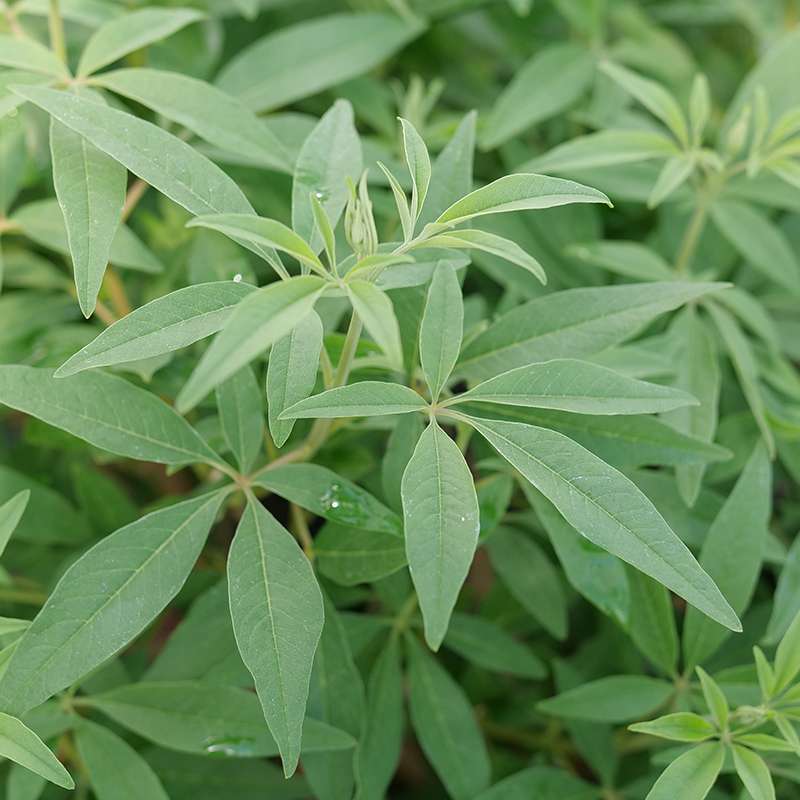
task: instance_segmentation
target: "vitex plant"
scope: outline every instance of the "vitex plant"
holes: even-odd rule
[[[683,800],[798,797],[800,631],[798,297],[800,90],[800,38],[777,0],[747,11],[714,3],[488,0],[199,0],[190,7],[76,0],[0,0],[0,754],[0,796],[11,800],[314,797],[324,800],[443,797],[459,800]]]

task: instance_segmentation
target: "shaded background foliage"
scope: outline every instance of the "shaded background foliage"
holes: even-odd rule
[[[412,123],[435,158],[451,140],[460,143],[458,187],[432,181],[423,223],[473,187],[463,175],[475,123],[474,183],[481,186],[509,173],[538,172],[572,179],[608,194],[615,208],[585,204],[485,217],[475,227],[511,239],[546,269],[547,285],[493,253],[471,250],[463,281],[465,343],[452,391],[551,355],[583,358],[640,379],[684,389],[702,400],[701,410],[623,417],[568,413],[576,409],[494,407],[491,419],[527,422],[565,433],[632,479],[698,557],[742,621],[744,632],[734,636],[584,536],[461,420],[449,425],[476,479],[481,541],[440,651],[427,650],[403,547],[401,477],[424,425],[415,414],[338,423],[308,464],[267,471],[253,486],[264,506],[304,544],[325,594],[325,626],[314,665],[300,772],[285,782],[254,694],[231,627],[225,563],[238,522],[262,506],[228,494],[201,512],[218,519],[187,580],[165,611],[142,612],[144,632],[128,645],[121,616],[100,669],[74,668],[65,693],[27,712],[53,692],[34,687],[20,654],[0,683],[1,708],[23,718],[71,769],[78,797],[352,797],[406,797],[642,798],[681,751],[627,725],[671,712],[696,711],[705,718],[697,742],[726,727],[717,684],[741,723],[761,731],[757,708],[791,672],[791,637],[773,675],[751,648],[758,644],[770,660],[800,606],[797,479],[800,472],[800,383],[797,378],[800,211],[798,121],[790,112],[800,107],[800,10],[796,2],[658,2],[426,0],[344,2],[216,0],[145,46],[93,66],[168,70],[216,84],[263,117],[271,136],[260,150],[226,145],[219,135],[99,76],[107,102],[188,140],[235,179],[256,212],[310,237],[314,222],[293,197],[293,185],[313,189],[320,176],[287,168],[324,114],[355,114],[380,241],[404,239],[392,192],[376,162],[383,161],[411,192],[396,115]],[[46,99],[23,72],[0,49],[0,243],[3,265],[0,301],[0,362],[57,368],[94,339],[106,324],[174,290],[211,281],[264,285],[275,277],[267,262],[215,231],[186,225],[196,215],[131,176],[107,205],[118,201],[128,222],[96,276],[99,305],[73,286],[69,244],[52,183]],[[139,461],[66,425],[50,425],[26,406],[46,385],[30,383],[17,400],[2,378],[0,401],[30,414],[3,409],[0,445],[0,534],[12,536],[3,555],[1,658],[8,664],[22,630],[78,555],[145,514],[220,486],[225,476],[189,431],[174,429],[195,458],[158,453]],[[510,327],[577,312],[595,302],[589,294],[550,297],[551,293],[643,284],[642,315],[599,346],[596,329],[493,366],[490,345],[497,318],[521,306]],[[302,418],[291,433],[271,414],[265,453],[253,449],[263,430],[250,427],[236,443],[224,418],[225,391],[252,401],[247,380],[185,405],[195,429],[243,472],[302,443],[313,423]],[[204,343],[114,368],[129,383],[172,402],[188,382]],[[780,798],[800,796],[793,706],[774,740],[743,742],[767,762]],[[424,283],[390,290],[410,385],[425,392],[415,366],[428,287]],[[72,67],[94,31],[138,4],[60,0]],[[759,763],[742,765],[728,755],[710,798],[771,797]],[[3,3],[0,30],[49,40],[46,2]],[[346,349],[347,302],[326,297],[317,308],[325,326],[324,348],[335,366]],[[372,328],[354,353],[353,381],[385,379],[387,347]],[[72,795],[9,763],[2,792],[11,799]],[[355,160],[346,136],[321,159],[345,205],[344,179]],[[662,283],[679,280],[731,282],[736,288],[668,300]],[[703,796],[700,762],[658,796]],[[263,359],[258,359],[254,417],[263,418]],[[678,118],[669,101],[620,67],[656,82],[676,98]],[[328,387],[314,370],[303,396]],[[115,384],[100,381],[95,390],[114,401]],[[235,554],[245,570],[251,552]]]

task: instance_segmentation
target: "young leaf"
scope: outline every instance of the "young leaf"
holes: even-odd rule
[[[370,673],[367,690],[367,700],[364,731],[359,746],[358,770],[359,768],[357,800],[382,800],[394,774],[401,753],[404,723],[403,704],[403,679],[400,660],[400,650],[397,637],[392,636],[375,662]]]
[[[789,686],[800,671],[800,613],[798,613],[779,643],[776,654],[775,665],[775,691],[781,691]]]
[[[584,92],[592,80],[594,69],[592,55],[587,49],[570,43],[559,43],[540,50],[516,72],[512,80],[497,99],[486,122],[481,139],[483,149],[495,148],[514,136],[571,106]]]
[[[186,287],[151,301],[109,326],[91,342],[68,359],[55,373],[56,378],[66,377],[85,370],[155,357],[183,348],[220,330],[226,323],[238,303],[255,290],[253,286],[232,281],[221,281]]]
[[[415,223],[405,191],[395,176],[380,160],[377,164],[379,168],[383,173],[388,181],[394,197],[395,203],[403,232],[403,238],[406,243],[413,238]]]
[[[314,464],[285,464],[265,470],[256,480],[255,484],[291,501],[321,517],[340,525],[381,532],[400,537],[402,533],[402,524],[398,516],[367,491],[351,481],[322,466]]]
[[[58,786],[71,790],[76,786],[68,772],[37,735],[17,718],[5,713],[0,713],[0,755],[32,771]]]
[[[424,411],[427,407],[425,400],[415,391],[403,385],[379,381],[363,381],[346,386],[334,388],[300,401],[291,406],[280,415],[281,419],[353,417],[391,415],[416,411]]]
[[[291,159],[285,147],[269,127],[238,99],[201,80],[175,72],[138,67],[133,69],[122,69],[100,74],[94,78],[93,83],[140,103],[195,133],[211,145],[253,160],[270,168],[285,172],[291,170]]]
[[[433,420],[421,437],[403,475],[402,496],[406,549],[410,572],[419,600],[424,620],[426,641],[433,650],[438,649],[447,631],[450,617],[474,556],[479,532],[479,510],[471,473],[458,446]]]
[[[307,398],[314,389],[323,345],[323,324],[318,314],[312,311],[304,318],[285,336],[273,345],[269,356],[266,382],[269,428],[276,447],[283,447],[290,435],[294,426],[294,419],[285,419],[280,417],[286,409]]]
[[[421,31],[419,23],[403,21],[400,17],[387,13],[340,13],[304,21],[265,36],[240,52],[228,62],[217,79],[220,88],[239,97],[256,113],[283,106],[364,73],[397,51]]]
[[[200,215],[188,223],[187,227],[202,227],[217,231],[237,241],[245,241],[260,247],[272,248],[286,253],[296,259],[301,263],[324,274],[325,270],[319,259],[307,242],[288,227],[277,221],[249,214]]]
[[[705,701],[718,727],[723,730],[727,727],[729,718],[729,708],[727,699],[716,681],[701,668],[696,666],[696,671],[700,679],[702,689]]]
[[[427,148],[423,139],[411,123],[407,120],[400,118],[405,158],[412,181],[412,196],[410,214],[413,224],[417,221],[425,202],[431,178],[431,163]]]
[[[704,800],[715,783],[723,765],[725,752],[721,743],[709,742],[694,747],[681,755],[664,770],[648,794],[645,800],[672,800],[679,796],[684,800]]]
[[[465,420],[482,434],[503,457],[552,502],[569,523],[590,540],[659,581],[717,621],[733,630],[741,630],[738,618],[716,586],[651,503],[629,479],[562,434],[534,426],[469,417]]]
[[[558,576],[550,561],[538,545],[530,538],[509,528],[498,528],[487,542],[492,567],[517,601],[555,638],[564,639],[567,633],[568,623],[566,599]]]
[[[27,489],[18,492],[5,502],[0,505],[0,558],[6,547],[11,536],[17,527],[25,511],[31,496],[31,491]]]
[[[21,70],[29,71],[59,78],[67,77],[68,72],[64,64],[57,58],[53,52],[32,38],[15,36],[8,34],[0,34],[0,65]]]
[[[655,82],[641,77],[635,73],[617,64],[610,62],[601,63],[600,68],[668,127],[682,145],[688,146],[689,140],[686,119],[675,98],[661,86]]]
[[[699,561],[723,593],[737,615],[745,611],[755,588],[760,571],[771,508],[772,485],[770,464],[765,447],[760,441],[753,451],[733,490],[711,525],[700,552]],[[707,659],[727,637],[727,631],[692,609],[688,609],[683,634],[683,647],[686,666],[691,668]]]
[[[236,532],[228,560],[228,577],[232,620],[237,643],[244,662],[253,676],[265,719],[280,751],[286,777],[295,773],[300,753],[302,728],[314,655],[322,632],[324,617],[323,600],[310,564],[292,536],[266,510],[254,497],[250,497]]]
[[[156,774],[140,754],[124,740],[108,729],[85,720],[78,726],[75,738],[80,756],[87,771],[94,792],[99,800],[132,800],[145,796],[154,800],[169,800],[168,796]]]
[[[457,360],[461,346],[464,311],[460,285],[455,270],[448,264],[434,271],[430,285],[419,334],[420,348],[420,361],[433,401],[437,400],[448,379]]]
[[[79,304],[84,315],[88,318],[93,313],[124,203],[127,181],[127,171],[122,165],[89,143],[80,135],[52,118],[50,130],[50,140],[54,187],[64,217]]]
[[[753,800],[775,800],[775,790],[768,766],[760,756],[746,747],[734,743],[730,746],[736,771]]]
[[[649,715],[666,703],[673,692],[673,686],[666,681],[641,675],[616,675],[595,680],[538,703],[538,708],[546,713],[570,719],[577,719],[601,722],[621,723]]]
[[[151,513],[100,541],[73,564],[65,573],[18,645],[0,682],[0,702],[4,708],[17,713],[24,713],[87,674],[125,646],[155,618],[180,590],[201,551],[224,495],[217,492],[179,503]]]
[[[602,351],[629,338],[657,316],[708,293],[724,288],[725,284],[690,282],[669,282],[571,289],[532,300],[506,313],[464,347],[457,372],[473,379],[486,378],[535,361],[544,361],[556,358],[579,358]]]
[[[450,404],[475,401],[532,407],[550,408],[578,413],[600,415],[656,413],[698,403],[694,398],[682,391],[630,378],[590,362],[567,359],[555,359],[550,361],[532,364],[505,372],[478,385],[453,399]]]
[[[467,697],[459,686],[439,663],[432,657],[412,637],[407,637],[410,666],[410,714],[415,733],[426,756],[444,784],[449,795],[456,800],[467,800],[488,786],[490,779],[490,765],[485,745]]]
[[[542,284],[546,284],[547,278],[543,268],[537,260],[512,241],[488,232],[480,230],[454,230],[433,236],[422,241],[420,246],[429,247],[439,247],[451,249],[474,249],[492,254],[523,268],[535,276]]]
[[[389,365],[396,370],[402,370],[403,360],[400,333],[392,302],[388,296],[373,284],[362,280],[348,282],[346,289],[355,313],[361,318],[367,330],[386,355]]]
[[[81,55],[77,71],[78,77],[84,77],[111,63],[117,61],[127,54],[167,37],[190,24],[203,19],[204,15],[200,12],[189,8],[144,8],[110,21],[98,29],[88,41]]]
[[[159,397],[119,377],[100,372],[89,372],[61,379],[54,378],[52,369],[3,364],[0,368],[0,403],[24,412],[87,441],[95,446],[124,457],[167,464],[184,464],[198,461],[219,464],[221,460],[193,428]]]
[[[214,388],[256,357],[272,344],[284,337],[311,312],[316,301],[326,288],[324,280],[315,276],[297,276],[285,281],[274,283],[253,292],[236,306],[228,321],[206,351],[191,376],[178,395],[177,406],[183,413],[194,407]]]
[[[470,193],[450,206],[436,219],[435,223],[451,227],[478,216],[515,211],[548,208],[574,203],[602,203],[612,205],[606,195],[597,190],[572,181],[535,174],[523,174],[508,175]]]
[[[692,174],[696,165],[696,159],[690,155],[678,155],[667,160],[657,178],[647,202],[648,208],[655,208],[672,195]]]
[[[292,191],[291,217],[293,230],[311,244],[313,252],[319,252],[324,240],[320,232],[315,232],[315,220],[309,196],[313,195],[319,202],[330,220],[331,226],[335,227],[345,207],[348,197],[348,178],[354,182],[358,180],[363,168],[361,145],[355,126],[353,109],[347,101],[337,100],[321,118],[303,143],[295,164]]]
[[[648,734],[673,741],[692,742],[701,742],[713,737],[717,732],[715,727],[704,718],[696,714],[688,712],[678,712],[658,718],[652,721],[634,724],[629,726],[630,731]]]
[[[216,397],[222,431],[226,441],[235,458],[241,472],[246,473],[252,466],[260,450],[264,429],[263,419],[264,415],[262,393],[251,368],[247,365],[216,388]]]

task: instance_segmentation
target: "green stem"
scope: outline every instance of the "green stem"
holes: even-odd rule
[[[687,273],[704,228],[710,203],[710,199],[707,192],[701,192],[685,233],[675,263],[675,271],[679,274],[683,275]]]
[[[51,47],[57,57],[66,65],[67,59],[64,30],[63,21],[60,11],[60,7],[59,0],[50,0],[49,15],[48,19],[49,23],[49,31]]]

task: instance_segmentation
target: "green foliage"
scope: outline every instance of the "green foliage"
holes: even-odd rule
[[[72,0],[0,0],[0,797],[16,800],[263,797],[363,800],[418,797],[490,800],[768,800],[800,798],[800,376],[800,103],[798,3],[471,0],[200,0],[191,4]]]

